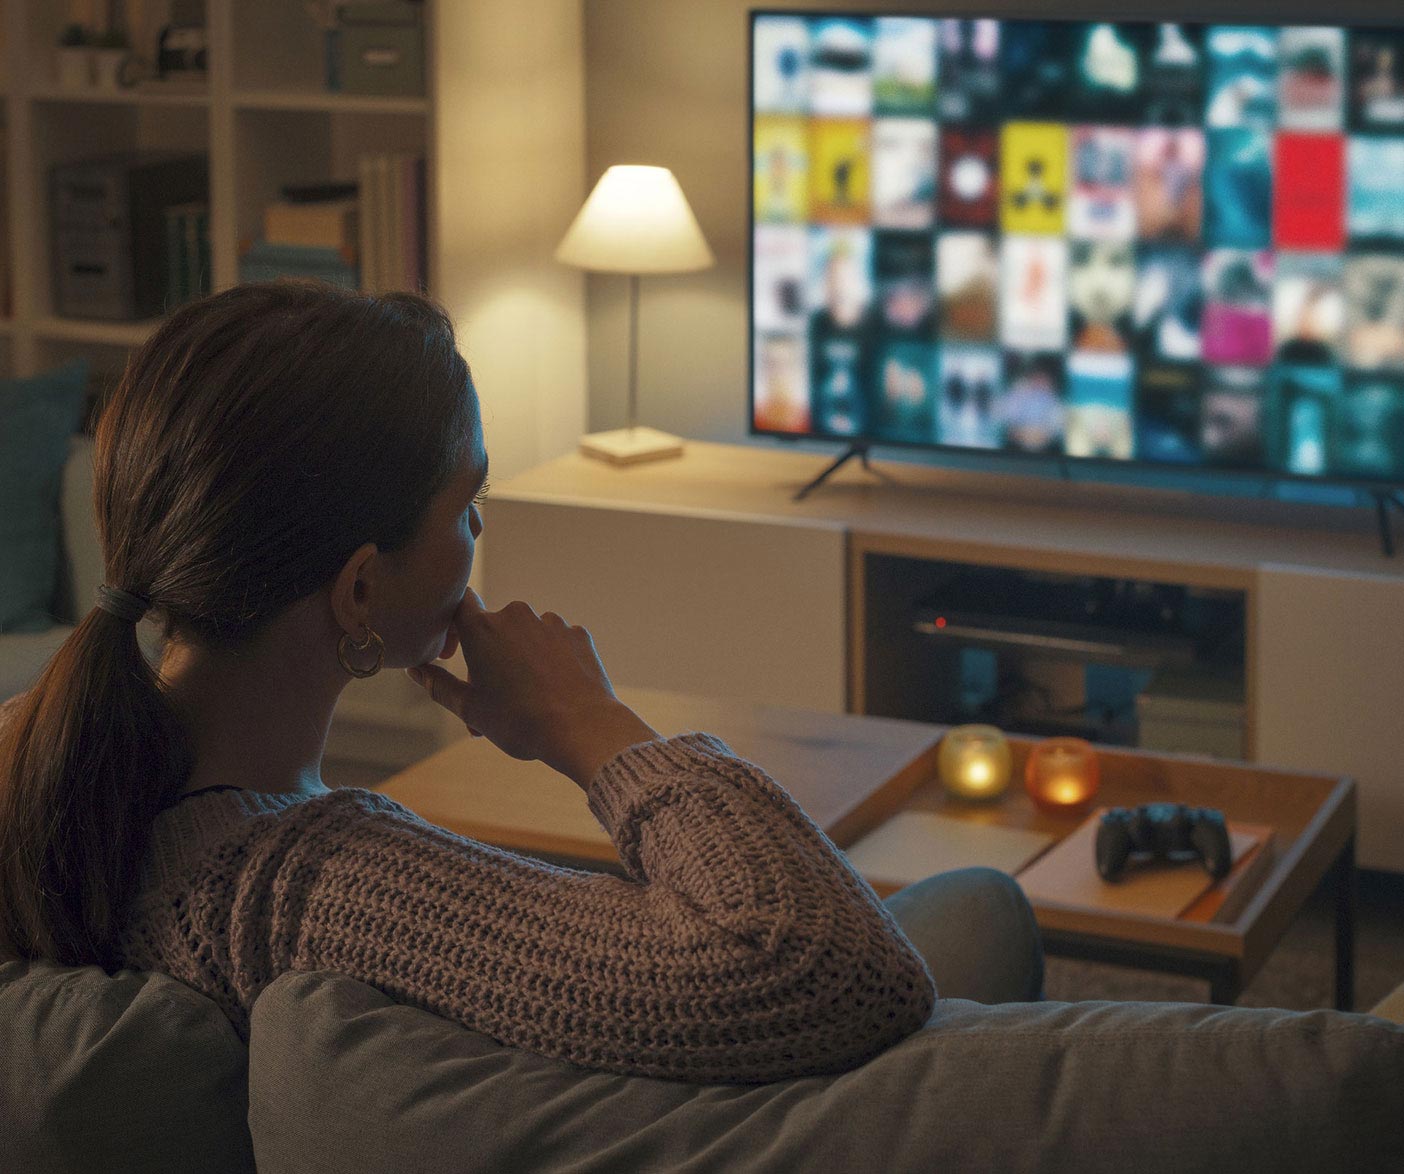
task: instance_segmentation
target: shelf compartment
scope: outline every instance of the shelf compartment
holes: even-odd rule
[[[148,319],[130,322],[67,318],[49,315],[35,321],[33,331],[37,337],[59,341],[82,342],[127,347],[140,345],[154,330],[162,319]]]
[[[47,87],[34,93],[32,97],[35,102],[47,105],[96,105],[204,107],[210,106],[210,97],[207,91],[187,90],[145,90],[138,88],[125,90],[65,89]]]
[[[309,111],[409,115],[426,115],[429,109],[428,98],[345,94],[319,90],[239,90],[232,96],[232,104],[238,109],[257,110]]]

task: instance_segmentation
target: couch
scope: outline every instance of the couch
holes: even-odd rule
[[[980,1003],[941,999],[926,1027],[851,1073],[757,1085],[697,1085],[595,1072],[509,1048],[339,974],[287,973],[265,988],[254,1005],[248,1048],[211,1001],[164,975],[10,960],[0,963],[0,1169],[31,1172],[202,1171],[208,1174],[439,1171],[932,1171],[1234,1170],[1397,1171],[1404,1169],[1404,1026],[1372,1015],[1245,1009],[1174,1003]]]

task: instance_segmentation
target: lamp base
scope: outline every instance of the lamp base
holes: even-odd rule
[[[579,450],[584,455],[620,466],[625,466],[643,462],[681,456],[683,452],[683,444],[680,438],[651,428],[637,426],[628,428],[590,434],[581,438]]]

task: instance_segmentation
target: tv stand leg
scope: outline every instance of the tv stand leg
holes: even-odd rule
[[[1393,557],[1395,552],[1394,540],[1388,510],[1391,505],[1404,513],[1404,502],[1393,490],[1371,490],[1375,503],[1377,521],[1383,555],[1387,557]]]
[[[868,446],[863,443],[853,443],[816,477],[797,492],[792,500],[800,501],[824,482],[844,464],[855,456],[860,457],[864,468],[872,471],[868,456]]]

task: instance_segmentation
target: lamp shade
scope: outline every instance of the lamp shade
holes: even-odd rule
[[[555,254],[557,261],[591,270],[636,274],[687,272],[711,267],[715,260],[675,177],[667,168],[641,165],[615,165],[601,177],[565,235]]]

